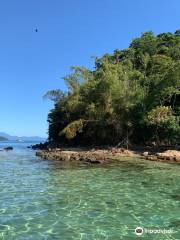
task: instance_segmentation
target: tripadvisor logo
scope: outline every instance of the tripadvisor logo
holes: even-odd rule
[[[141,227],[136,227],[135,232],[135,233],[137,236],[141,236],[143,234],[170,234],[174,233],[173,229],[156,229],[158,228],[154,229],[144,228],[144,229]]]
[[[139,227],[138,226],[135,230],[135,234],[139,236],[141,236],[143,233],[143,228]]]

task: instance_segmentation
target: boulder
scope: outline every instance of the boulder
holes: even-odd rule
[[[144,156],[148,156],[149,154],[149,152],[145,151],[147,152],[143,152],[142,155]]]
[[[7,151],[13,150],[13,147],[9,146],[7,147],[5,147],[4,150]]]

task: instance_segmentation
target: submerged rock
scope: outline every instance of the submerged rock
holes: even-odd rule
[[[13,147],[9,146],[7,147],[5,147],[4,150],[7,151],[13,150]]]

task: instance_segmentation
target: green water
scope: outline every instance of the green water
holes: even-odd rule
[[[26,240],[56,239],[60,240],[81,239],[91,240],[108,239],[112,240],[127,239],[180,239],[180,166],[178,165],[139,160],[137,159],[122,159],[118,164],[105,167],[76,167],[62,166],[58,164],[36,158],[33,151],[26,149],[26,144],[14,144],[14,151],[6,153],[0,151],[0,239],[11,240]],[[154,229],[154,228],[171,229],[175,232],[171,234],[143,234],[140,238],[135,235],[134,230],[137,226]]]

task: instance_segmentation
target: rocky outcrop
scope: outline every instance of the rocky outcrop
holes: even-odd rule
[[[101,164],[106,163],[110,161],[112,161],[113,157],[128,156],[134,156],[134,152],[120,148],[118,149],[113,148],[111,149],[97,149],[85,150],[74,148],[76,149],[61,149],[57,148],[55,149],[51,149],[40,151],[39,151],[35,154],[43,159],[45,159],[54,160],[68,162],[76,161],[77,162],[81,162],[89,164]]]
[[[92,164],[100,164],[104,163],[104,159],[105,160],[103,155],[101,155],[83,151],[82,152],[76,151],[50,150],[51,151],[48,150],[44,151],[39,151],[35,154],[38,156],[44,159],[60,161],[69,162],[75,161],[78,162],[82,162]]]
[[[48,142],[44,143],[41,143],[30,146],[28,146],[28,148],[32,148],[34,150],[46,150],[48,146]]]
[[[13,150],[13,147],[9,146],[8,147],[0,148],[1,153],[3,151],[9,151]]]
[[[167,160],[173,161],[180,162],[180,151],[174,150],[168,150],[161,153],[158,153],[156,154],[157,158]]]
[[[148,152],[145,152],[142,154],[146,159],[151,160],[157,160],[162,161],[175,162],[180,163],[180,151],[174,150],[167,150],[163,152],[157,152],[159,153],[152,154]]]
[[[9,146],[7,147],[5,147],[4,150],[7,151],[13,150],[13,147]]]
[[[73,148],[49,148],[49,146],[45,149],[47,150],[42,150],[37,152],[36,155],[42,158],[43,159],[53,160],[67,162],[73,162],[91,164],[103,164],[111,162],[115,160],[117,160],[121,157],[140,157],[144,159],[156,161],[164,161],[172,163],[180,163],[180,151],[174,150],[169,150],[162,152],[147,151],[147,150],[143,152],[144,151],[138,152],[140,151],[133,151],[122,148],[113,148],[99,149],[93,148],[95,149]]]

